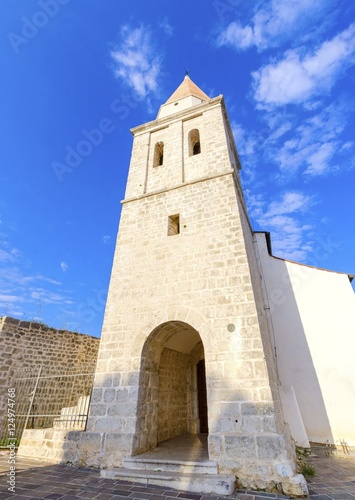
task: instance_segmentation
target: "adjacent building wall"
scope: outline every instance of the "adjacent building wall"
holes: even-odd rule
[[[266,243],[265,234],[256,234],[267,294],[273,326],[279,376],[283,386],[293,387],[309,441],[339,444],[344,440],[351,446],[355,445],[355,432],[354,419],[350,416],[355,414],[355,296],[350,283],[348,275],[306,266],[276,258],[269,254]]]

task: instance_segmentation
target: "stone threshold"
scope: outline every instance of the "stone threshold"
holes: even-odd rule
[[[101,478],[130,481],[146,485],[153,485],[188,491],[196,493],[213,494],[228,496],[233,494],[235,489],[235,484],[236,478],[231,476],[216,474],[196,473],[198,472],[191,473],[175,471],[161,471],[142,469],[113,468],[101,469]]]

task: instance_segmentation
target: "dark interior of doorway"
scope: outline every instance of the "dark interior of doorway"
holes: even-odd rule
[[[205,360],[200,360],[197,364],[197,378],[198,398],[198,402],[200,425],[200,433],[208,433],[208,417],[207,398],[206,383],[205,364]]]

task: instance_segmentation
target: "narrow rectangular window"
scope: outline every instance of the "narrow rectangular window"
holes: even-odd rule
[[[168,217],[168,236],[175,235],[179,234],[180,232],[180,216],[181,215],[177,214]]]
[[[164,155],[164,143],[160,141],[161,142],[156,143],[155,146],[154,152],[153,167],[155,167],[163,165]]]

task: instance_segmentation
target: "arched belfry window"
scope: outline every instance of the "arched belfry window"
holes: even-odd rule
[[[164,153],[164,143],[160,141],[161,142],[159,142],[155,144],[154,155],[153,166],[156,167],[162,165],[163,165]]]
[[[196,155],[201,153],[200,135],[198,129],[194,129],[189,132],[188,138],[189,146],[189,156],[191,156]]]

